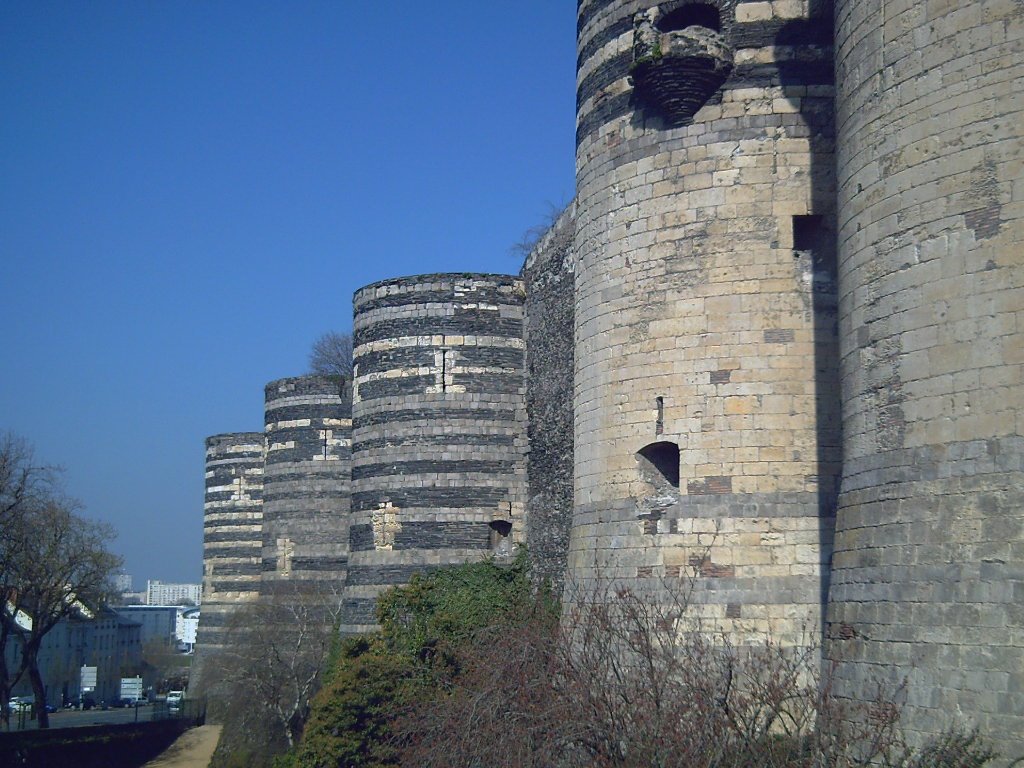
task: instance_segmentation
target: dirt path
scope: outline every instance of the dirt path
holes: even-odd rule
[[[158,757],[145,764],[144,768],[207,768],[219,738],[222,725],[204,725],[189,729],[173,742],[170,747]]]

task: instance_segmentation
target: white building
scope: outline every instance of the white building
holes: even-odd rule
[[[191,653],[194,649],[200,616],[200,608],[187,608],[178,614],[176,624],[176,636],[180,645],[183,646],[186,652]]]
[[[194,605],[201,604],[202,584],[165,584],[157,580],[147,580],[146,605],[157,606],[176,605],[188,603]]]

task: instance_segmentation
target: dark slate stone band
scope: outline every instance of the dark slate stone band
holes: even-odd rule
[[[368,351],[355,355],[354,361],[358,375],[363,376],[371,373],[382,372],[388,370],[412,367],[433,366],[435,362],[435,353],[440,351],[441,347],[421,346],[407,346],[392,349],[375,351]]]
[[[363,430],[369,427],[403,422],[448,423],[453,421],[468,420],[475,423],[492,422],[516,422],[517,412],[511,408],[478,408],[456,407],[449,408],[430,408],[412,409],[399,407],[392,410],[382,410],[353,418],[353,431]]]
[[[351,566],[347,573],[347,584],[355,586],[386,586],[407,584],[415,573],[424,574],[437,569],[440,565],[418,565],[394,564],[393,565]]]
[[[422,474],[451,474],[456,476],[466,473],[494,473],[514,471],[514,462],[508,461],[466,459],[468,460],[438,460],[404,461],[356,466],[352,468],[352,480],[374,477],[383,477]]]
[[[453,299],[453,290],[427,290],[397,293],[381,297],[358,300],[354,303],[355,311],[360,314],[366,314],[377,309],[395,307],[424,306],[428,304],[441,304],[450,305]],[[475,300],[493,304],[514,306],[518,303],[510,300],[509,283],[505,283],[499,286],[483,284],[476,287],[472,294]]]
[[[506,447],[514,445],[516,437],[510,434],[464,434],[419,435],[415,434],[402,436],[389,434],[385,437],[375,438],[362,438],[354,450],[354,456],[369,450],[392,448],[404,446],[442,446],[446,447],[471,446]]]
[[[344,570],[347,566],[348,560],[347,556],[330,557],[322,556],[314,557],[296,557],[292,558],[291,562],[293,570],[297,571],[316,572]]]
[[[212,569],[214,576],[259,576],[262,570],[260,563],[214,563]]]
[[[380,379],[362,382],[357,385],[359,398],[364,401],[392,397],[425,393],[428,388],[437,385],[437,377],[433,375],[415,375]]]
[[[695,519],[746,518],[815,517],[830,519],[834,516],[835,500],[833,496],[808,492],[778,492],[774,493],[695,495],[683,495],[677,503],[660,509],[654,516],[658,519]],[[636,503],[632,498],[599,503],[577,505],[575,509],[576,526],[608,521],[609,512],[618,521],[650,517],[652,513],[639,511]]]
[[[325,419],[338,420],[346,420],[351,418],[351,402],[336,404],[332,403],[324,404],[286,404],[265,408],[265,425],[285,421],[309,420],[314,423],[321,422]]]
[[[386,489],[352,493],[352,511],[356,512],[377,510],[389,502],[400,509],[417,508],[450,508],[457,509],[480,508],[491,508],[508,499],[509,493],[508,488],[472,487],[432,488]]]
[[[473,309],[456,309],[454,315],[444,315],[379,321],[365,327],[357,328],[354,334],[353,342],[356,347],[375,341],[416,336],[449,335],[478,335],[517,338],[522,338],[522,323],[520,319],[501,316],[497,311]]]
[[[490,548],[491,530],[488,524],[480,522],[456,521],[438,522],[404,522],[395,534],[392,546],[394,550],[419,549],[432,550],[457,549],[476,549],[485,550]],[[350,527],[350,546],[352,551],[371,551],[375,549],[373,538],[372,525],[360,524]]]
[[[363,598],[345,597],[342,602],[342,613],[349,625],[373,625],[377,623],[376,616],[376,600],[373,598]]]

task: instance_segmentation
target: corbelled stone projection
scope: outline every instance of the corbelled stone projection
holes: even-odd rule
[[[354,347],[352,502],[349,568],[341,621],[344,633],[374,629],[375,597],[387,587],[408,582],[412,574],[442,565],[462,563],[491,554],[501,557],[512,554],[512,543],[524,541],[524,470],[523,291],[520,279],[504,275],[438,274],[383,281],[359,290],[354,297]]]

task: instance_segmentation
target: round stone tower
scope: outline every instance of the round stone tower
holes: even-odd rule
[[[347,567],[351,441],[351,386],[339,377],[310,375],[270,382],[265,388],[266,463],[264,481],[263,532],[263,592],[298,589],[320,591],[339,602]]]
[[[227,625],[234,610],[258,597],[260,588],[264,434],[247,432],[216,435],[205,439],[206,457],[204,515],[203,591],[202,610],[197,641],[197,656],[205,658],[223,648]],[[193,674],[193,684],[199,675]],[[197,660],[195,668],[202,666]]]
[[[1007,758],[1019,754],[1024,717],[1024,314],[1024,8],[1021,4],[986,0],[968,3],[838,0],[836,11],[840,315],[844,440],[844,461],[829,611],[829,655],[839,663],[837,692],[854,698],[868,693],[874,677],[888,667],[896,680],[909,676],[905,724],[923,738],[948,726],[955,715],[978,727]]]
[[[840,460],[835,324],[832,19],[804,2],[581,0],[578,9],[575,453],[574,521],[569,551],[569,580],[584,590],[601,590],[620,580],[652,595],[693,576],[693,612],[741,643],[769,631],[782,642],[798,642],[821,625]]]
[[[407,583],[413,573],[441,565],[465,563],[490,554],[511,555],[513,543],[523,542],[524,467],[523,294],[521,281],[511,275],[441,274],[391,279],[362,288],[354,295],[353,501],[349,565],[342,620],[343,633],[374,630],[376,595],[389,586]]]

